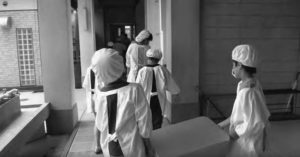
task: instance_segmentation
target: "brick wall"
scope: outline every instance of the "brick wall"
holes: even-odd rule
[[[291,88],[291,84],[295,77],[296,73],[299,69],[300,60],[299,59],[300,53],[299,49],[300,9],[300,1],[294,0],[203,0],[201,4],[201,11],[200,15],[201,23],[200,34],[201,38],[200,65],[200,77],[201,89],[207,94],[214,94],[235,93],[237,81],[231,75],[231,51],[237,44],[247,43],[255,45],[259,52],[260,58],[260,65],[258,71],[258,78],[260,79],[264,89],[270,89]],[[230,99],[224,98],[215,98],[215,100],[220,106],[222,110],[227,109],[229,115],[234,97]]]
[[[8,16],[12,17],[12,27],[9,29],[4,29],[0,28],[0,55],[1,53],[0,61],[1,65],[0,70],[0,87],[11,87],[20,86],[19,73],[18,61],[18,57],[16,43],[16,28],[32,28],[33,32],[33,42],[35,62],[36,85],[42,85],[41,70],[41,63],[40,50],[39,37],[38,22],[37,11],[31,10],[33,11],[1,11],[0,16]]]

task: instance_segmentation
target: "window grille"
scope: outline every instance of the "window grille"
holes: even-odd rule
[[[21,86],[27,86],[36,85],[35,68],[33,42],[33,37],[32,28],[17,28],[16,30],[17,40],[18,56],[19,66],[20,78],[20,82]]]

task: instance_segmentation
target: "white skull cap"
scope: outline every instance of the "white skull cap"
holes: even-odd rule
[[[245,44],[243,45],[239,45],[234,48],[232,52],[232,60],[234,60],[241,63],[242,64],[246,66],[256,68],[258,63],[257,58],[257,53],[253,46]]]
[[[125,69],[122,56],[120,56],[118,52],[116,50],[108,48],[103,48],[97,51],[96,51],[92,58],[92,65],[94,68],[95,75],[105,84],[108,84],[115,81],[120,78],[123,73]]]
[[[151,33],[147,30],[143,30],[136,36],[135,41],[137,42],[141,42],[149,37]]]
[[[158,49],[153,49],[155,50],[150,49],[148,51],[147,49],[146,56],[150,58],[155,58],[160,60],[162,56],[162,52]]]

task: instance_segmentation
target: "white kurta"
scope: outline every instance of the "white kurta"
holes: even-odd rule
[[[229,155],[231,157],[256,157],[263,152],[264,144],[266,136],[266,131],[269,124],[268,119],[270,114],[267,108],[264,95],[261,87],[258,81],[254,79],[244,82],[239,82],[237,90],[237,95],[234,104],[231,116],[230,123],[230,128],[236,132],[239,137],[237,140],[233,141],[231,151]]]
[[[143,68],[139,70],[138,75],[136,81],[137,83],[141,84],[144,89],[148,102],[149,104],[150,102],[153,76],[153,69],[155,75],[157,92],[162,112],[163,116],[169,120],[170,120],[171,116],[171,104],[167,99],[166,91],[167,93],[167,91],[171,93],[172,94],[178,94],[180,91],[179,87],[178,87],[170,73],[164,66],[158,65],[159,66],[151,67],[143,67]]]
[[[135,82],[138,71],[141,68],[145,65],[146,65],[147,60],[146,53],[147,50],[151,48],[150,47],[146,45],[140,45],[136,43],[131,43],[128,48],[126,54],[126,67],[129,68],[129,71],[127,79],[128,82]]]
[[[93,105],[92,104],[94,100],[93,95],[90,93],[93,92],[95,93],[95,89],[91,89],[91,79],[90,75],[91,67],[88,67],[86,71],[86,74],[83,82],[82,87],[85,88],[86,92],[86,101],[87,107],[86,112],[88,113],[92,113],[93,110],[96,111],[95,107],[94,105],[94,109],[93,109]],[[95,77],[95,87],[96,89],[97,82]]]
[[[137,84],[132,83],[128,85],[114,90],[105,92],[101,92],[97,93],[96,103],[100,104],[99,107],[96,119],[96,126],[101,132],[101,139],[100,141],[104,156],[109,157],[108,143],[113,140],[118,140],[123,153],[125,157],[145,157],[145,147],[143,143],[142,138],[150,138],[152,130],[152,125],[151,112],[142,88],[141,86]],[[115,131],[112,135],[108,133],[108,117],[107,100],[107,96],[113,94],[117,94],[117,111]]]

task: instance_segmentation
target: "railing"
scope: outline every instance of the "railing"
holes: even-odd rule
[[[282,114],[283,115],[291,116],[296,113],[295,112],[296,109],[300,108],[300,105],[297,105],[297,95],[300,94],[300,90],[292,89],[274,89],[270,90],[264,90],[264,93],[267,99],[267,105],[270,111],[273,116],[276,115]],[[208,95],[210,96],[204,95],[202,97],[202,102],[204,102],[204,108],[203,106],[204,113],[202,113],[206,116],[210,117],[208,110],[214,109],[219,116],[217,117],[213,117],[211,118],[217,120],[220,119],[224,119],[230,115],[226,116],[224,112],[220,109],[219,104],[218,104],[213,100],[216,99],[220,98],[227,99],[231,99],[233,103],[235,98],[236,94],[232,93],[225,93],[227,94],[222,94]],[[270,102],[271,98],[275,96],[279,96],[280,95],[286,95],[285,99],[280,102]]]

